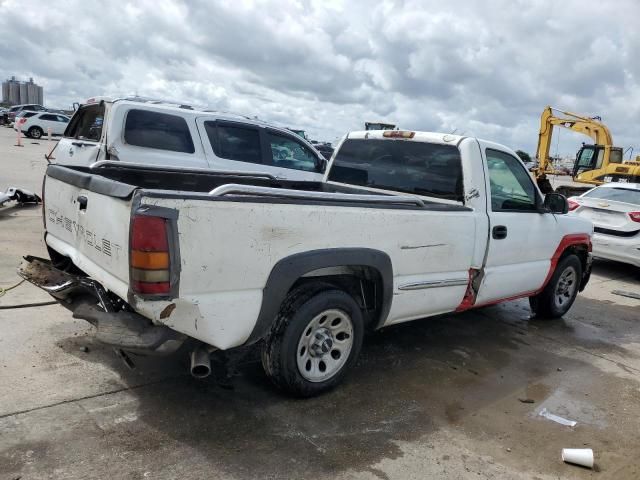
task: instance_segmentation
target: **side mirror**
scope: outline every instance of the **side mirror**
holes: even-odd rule
[[[568,213],[569,209],[568,201],[564,195],[557,193],[553,192],[545,194],[544,203],[544,209],[546,212],[558,214],[564,214]]]
[[[324,173],[326,169],[328,163],[326,159],[322,158],[317,158],[315,164],[317,172],[322,173]]]

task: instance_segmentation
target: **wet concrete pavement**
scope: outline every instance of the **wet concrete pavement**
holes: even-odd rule
[[[90,327],[58,306],[0,311],[0,478],[40,479],[45,478],[339,478],[343,479],[410,478],[589,478],[640,479],[640,301],[611,294],[614,289],[640,292],[640,273],[625,265],[597,261],[592,282],[567,316],[559,321],[530,320],[526,300],[391,327],[366,337],[360,363],[340,388],[319,398],[298,401],[283,396],[266,381],[253,350],[238,358],[232,389],[220,388],[213,379],[198,382],[186,375],[186,353],[163,359],[138,358],[136,370],[129,370],[109,349],[92,341]],[[43,253],[40,218],[37,209],[0,209],[0,287],[18,280],[13,271],[22,253]],[[566,447],[594,449],[597,466],[595,472],[561,463],[560,450]],[[0,305],[47,300],[36,288],[24,284],[0,298]],[[12,180],[39,184],[42,165],[30,161],[13,167]],[[575,427],[564,426],[537,415],[543,409],[577,422]],[[5,129],[0,129],[0,169],[8,164]]]

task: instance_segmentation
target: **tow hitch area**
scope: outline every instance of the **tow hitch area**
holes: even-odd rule
[[[169,354],[177,350],[187,337],[165,326],[155,325],[148,319],[130,310],[127,304],[107,293],[99,283],[87,277],[72,274],[57,269],[48,260],[27,255],[18,267],[18,274],[26,280],[47,292],[64,306],[73,312],[73,317],[85,320],[96,327],[95,338],[101,342],[129,352],[160,355]]]

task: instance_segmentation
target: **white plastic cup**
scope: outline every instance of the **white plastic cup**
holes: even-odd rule
[[[564,462],[582,466],[589,468],[593,468],[594,462],[593,449],[570,449],[566,448],[562,450],[562,459]]]

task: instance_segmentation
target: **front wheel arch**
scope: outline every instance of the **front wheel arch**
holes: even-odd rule
[[[570,253],[561,257],[549,280],[546,285],[540,293],[529,298],[529,302],[532,310],[536,317],[553,319],[558,318],[567,313],[574,303],[580,287],[582,275],[582,263],[577,255]],[[559,305],[556,301],[556,297],[560,295],[559,290],[564,289],[563,283],[563,275],[566,275],[571,270],[575,272],[575,278],[570,285],[571,289],[570,295],[561,294],[566,297],[566,302]]]

